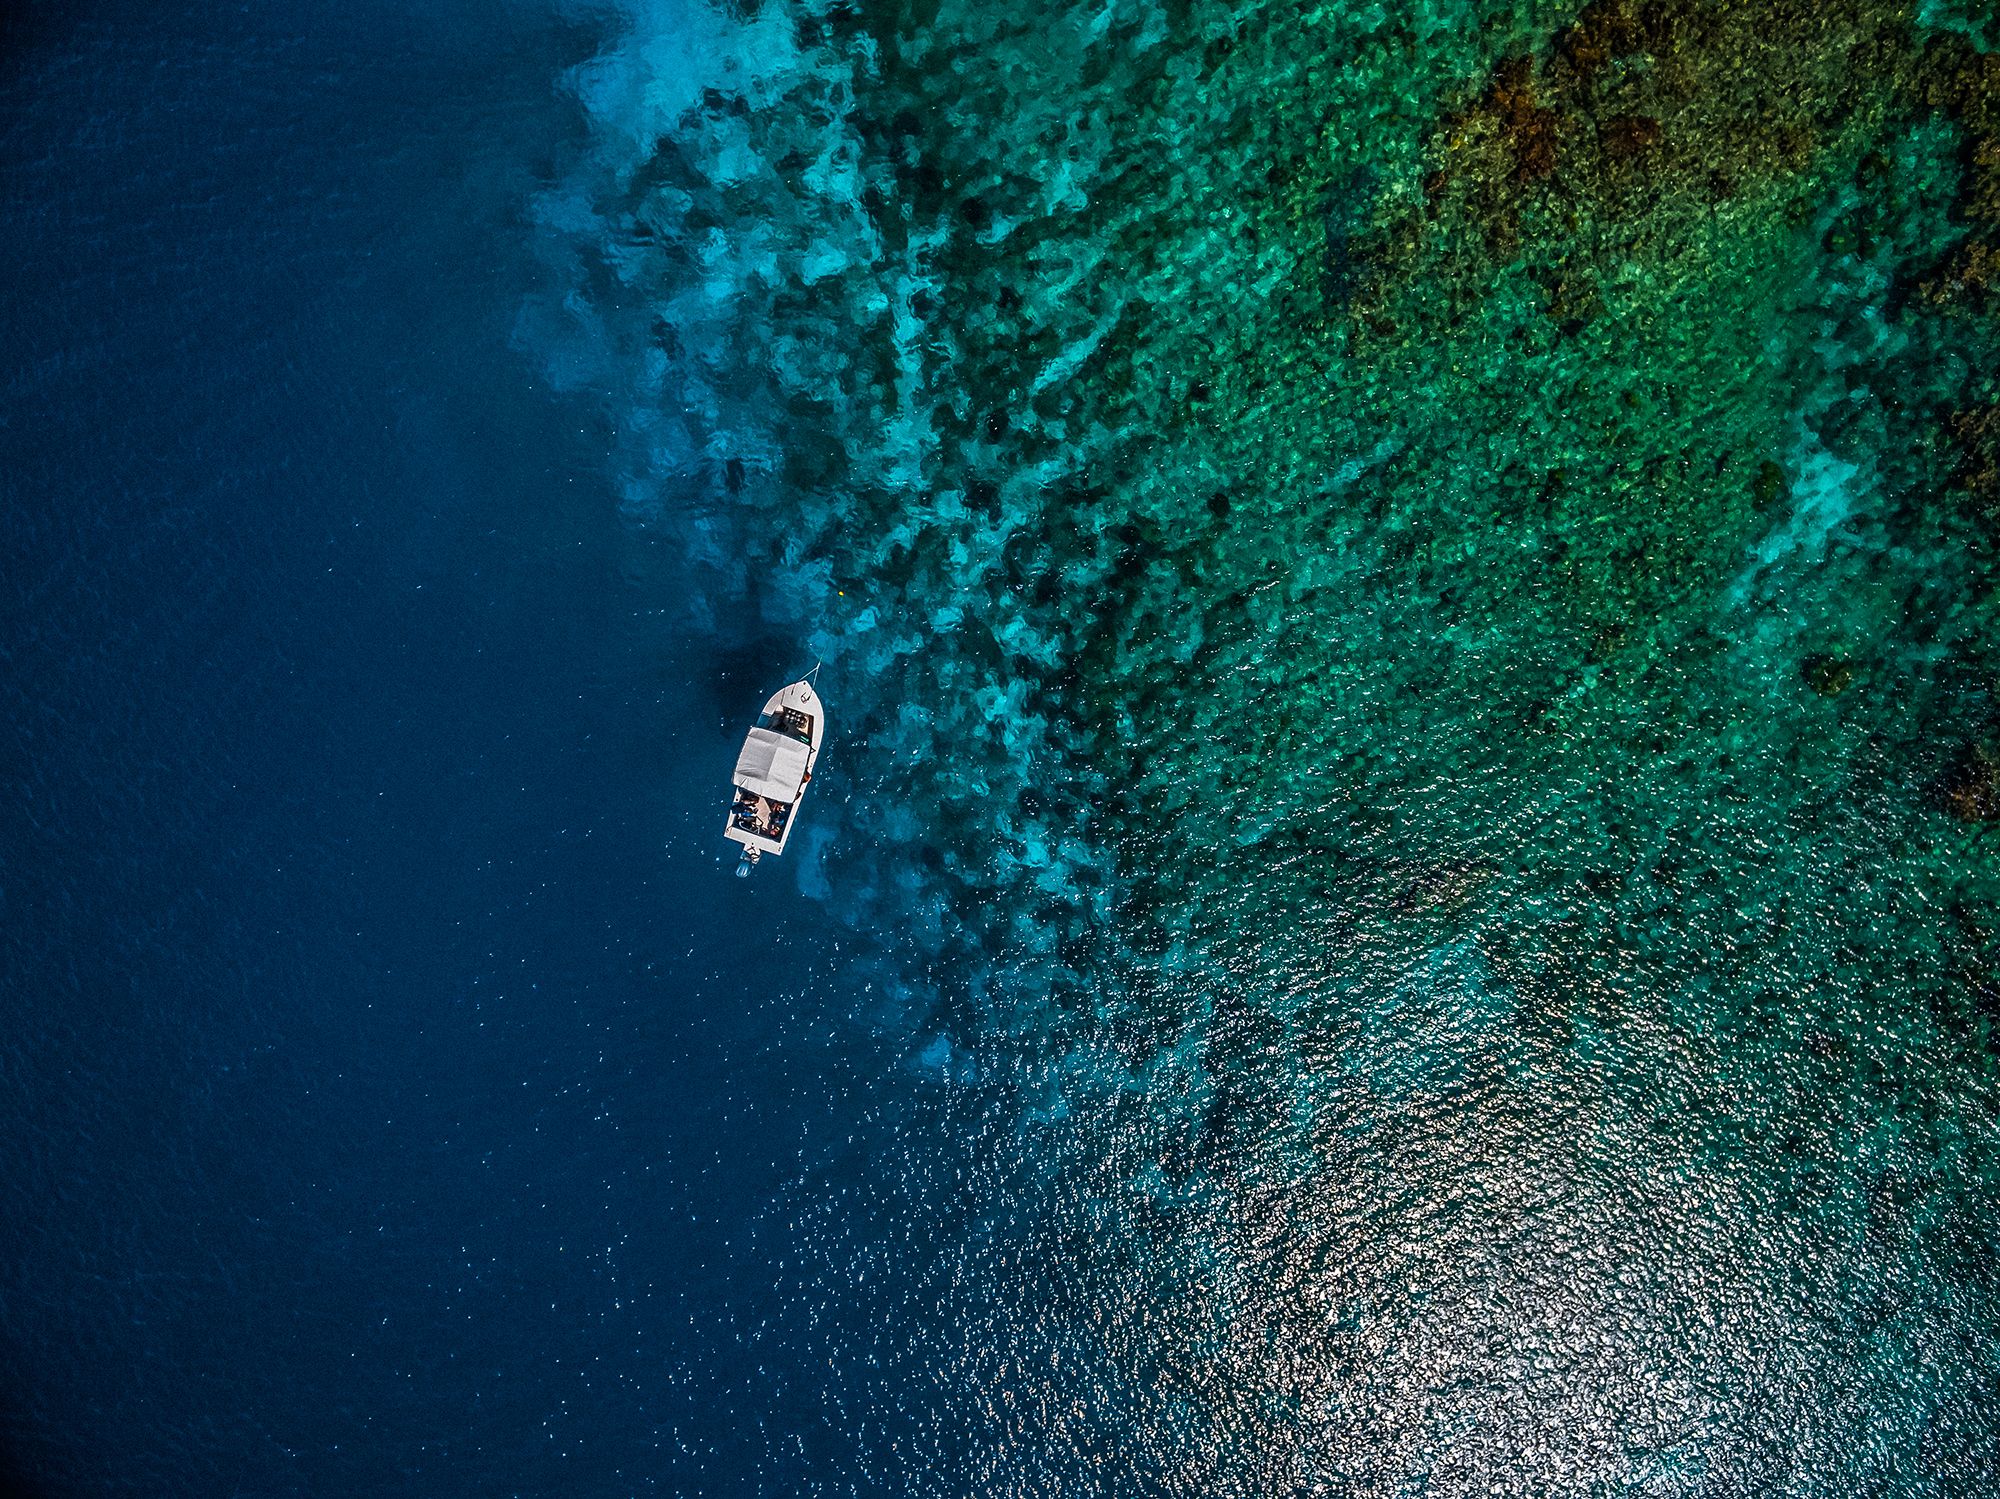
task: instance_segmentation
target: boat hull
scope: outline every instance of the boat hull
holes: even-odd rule
[[[731,806],[725,820],[724,838],[741,845],[752,863],[763,854],[783,854],[796,824],[798,808],[810,781],[825,734],[825,709],[810,681],[801,680],[779,690],[766,701],[757,726],[751,732],[732,781]],[[804,750],[803,774],[794,790],[789,776],[799,762],[793,745]]]

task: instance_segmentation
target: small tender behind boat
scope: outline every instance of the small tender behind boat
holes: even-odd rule
[[[725,836],[745,847],[737,875],[745,877],[765,852],[781,855],[789,839],[799,802],[810,779],[825,732],[824,709],[809,676],[777,691],[765,704],[758,724],[750,730],[736,764]]]

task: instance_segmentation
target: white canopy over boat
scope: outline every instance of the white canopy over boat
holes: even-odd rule
[[[788,803],[796,800],[810,765],[811,752],[808,746],[794,738],[758,726],[750,731],[736,764],[733,779],[735,785],[756,795]]]

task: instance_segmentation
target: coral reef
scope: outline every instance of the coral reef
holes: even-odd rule
[[[1250,1365],[1381,1285],[1454,1286],[1432,1355],[1477,1325],[1479,1297],[1545,1306],[1551,1347],[1588,1327],[1576,1284],[1619,1295],[1547,1238],[1600,1233],[1542,1195],[1571,1180],[1657,1264],[1729,1267],[1657,1293],[1681,1311],[1817,1349],[1765,1374],[1795,1415],[1888,1400],[1918,1344],[1969,1334],[1968,1274],[1995,1221],[1994,1017],[1974,982],[1984,948],[1945,913],[1992,908],[2000,875],[1979,835],[1993,808],[1995,332],[1985,311],[1994,225],[1991,63],[1956,29],[1869,0],[1378,6],[934,3],[866,12],[802,5],[656,138],[614,153],[548,211],[585,298],[570,359],[632,391],[625,457],[635,523],[674,535],[705,607],[808,635],[857,734],[828,758],[854,793],[821,872],[830,899],[885,948],[884,1014],[1013,1098],[1022,1157],[1047,1172],[1049,1254],[1121,1280],[1133,1388],[1178,1390],[1207,1414],[1191,1465],[1248,1493],[1297,1486],[1369,1406],[1368,1378],[1337,1359],[1290,1371],[1282,1421]],[[1490,1197],[1481,1238],[1426,1258],[1419,1205],[1385,1210],[1384,1263],[1286,1280],[1255,1267],[1324,1264],[1377,1186],[1445,1162]],[[1835,1337],[1786,1318],[1801,1243],[1867,1220],[1876,1236],[1814,1265],[1814,1296],[1842,1307],[1912,1234],[1931,1254],[1876,1336]],[[1759,1435],[1736,1386],[1704,1390],[1751,1488],[1836,1455]],[[1408,1333],[1389,1378],[1419,1379],[1422,1318],[1354,1312],[1356,1366]],[[1690,1397],[1619,1483],[1679,1483],[1670,1436]],[[1409,1477],[1426,1438],[1400,1427],[1369,1460]],[[1453,1268],[1519,1252],[1520,1274],[1466,1288]],[[1590,1428],[1588,1377],[1541,1393]],[[1155,1448],[1182,1443],[1170,1404],[1147,1408]],[[1651,1193],[1678,1206],[1636,1216],[1607,1205]],[[1478,1153],[1505,1136],[1519,1169]]]

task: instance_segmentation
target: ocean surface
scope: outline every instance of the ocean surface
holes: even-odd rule
[[[850,0],[188,4],[85,0],[0,22],[0,1186],[0,1488],[38,1495],[1979,1496],[2000,1492],[2000,36],[1988,8],[1949,0],[1423,0],[1423,4]],[[817,662],[833,730],[791,851],[739,882],[719,830],[730,758],[763,697]]]

